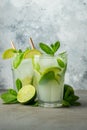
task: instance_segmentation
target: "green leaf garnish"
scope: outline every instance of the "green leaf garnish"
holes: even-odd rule
[[[71,106],[69,102],[65,100],[62,100],[62,106],[65,107],[70,107]]]
[[[17,79],[16,82],[16,87],[18,91],[22,88],[22,83],[20,79]]]
[[[13,95],[17,96],[17,92],[13,89],[8,89],[8,92],[12,94]]]
[[[59,58],[58,57],[57,61],[60,67],[64,68],[65,66],[64,62]]]
[[[78,102],[76,101],[80,98],[74,94],[74,92],[73,88],[69,85],[65,84],[64,87],[64,91],[62,104],[64,107],[77,106],[82,105]]]
[[[48,46],[47,44],[43,43],[39,43],[40,48],[47,54],[49,54],[53,56],[54,56],[54,55],[59,48],[60,46],[60,42],[58,41],[56,42],[55,43]]]
[[[17,102],[17,98],[16,91],[12,89],[9,89],[8,91],[2,94],[1,95],[1,99],[5,102],[3,103],[7,103],[8,104]]]
[[[39,82],[39,84],[47,83],[49,81],[55,79],[55,75],[53,71],[50,71],[48,72],[43,75],[42,76]]]
[[[58,50],[60,46],[60,42],[58,41],[53,44],[51,44],[51,47],[54,53]]]
[[[47,45],[43,43],[39,43],[40,48],[46,53],[52,55],[54,55],[54,53],[52,49]]]
[[[13,66],[15,69],[19,66],[23,59],[23,54],[25,53],[18,53],[13,61]]]

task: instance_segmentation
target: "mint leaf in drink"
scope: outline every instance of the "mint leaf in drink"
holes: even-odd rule
[[[51,44],[51,47],[54,53],[58,50],[60,46],[60,42],[58,41],[53,44]]]
[[[13,62],[13,66],[15,70],[18,66],[19,66],[23,59],[23,54],[25,53],[18,53],[14,59]]]
[[[58,65],[62,68],[66,67],[65,66],[64,62],[59,58],[57,59]]]
[[[67,63],[67,52],[65,51],[61,53],[57,56],[64,62],[65,66]]]
[[[55,75],[53,71],[50,71],[42,75],[41,80],[40,78],[39,84],[47,83],[49,81],[55,79]]]
[[[16,92],[13,92],[16,90],[9,89],[8,91],[2,94],[1,95],[1,99],[5,102],[3,103],[9,104],[13,103],[17,103],[17,97]]]
[[[16,87],[18,91],[22,88],[22,83],[20,79],[17,79],[16,82]]]
[[[54,55],[54,53],[52,49],[47,45],[43,43],[39,43],[40,48],[47,54]]]

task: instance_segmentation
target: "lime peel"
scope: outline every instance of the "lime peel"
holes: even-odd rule
[[[3,60],[4,59],[8,59],[14,57],[14,56],[17,51],[16,49],[11,48],[9,49],[8,49],[5,51],[4,52],[2,55]]]
[[[25,51],[23,58],[25,59],[28,58],[33,58],[35,54],[36,55],[41,55],[41,52],[35,49],[31,49],[33,50],[29,50]]]
[[[23,86],[18,92],[17,98],[18,102],[22,103],[23,104],[29,104],[33,102],[34,102],[34,100],[36,96],[36,94],[35,87],[29,84],[30,85]]]

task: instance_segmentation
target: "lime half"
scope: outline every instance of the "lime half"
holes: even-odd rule
[[[24,104],[28,104],[33,103],[36,96],[36,94],[35,87],[31,85],[27,85],[23,87],[18,91],[17,99],[20,103]]]
[[[27,58],[33,58],[35,54],[36,55],[41,55],[41,52],[39,50],[33,49],[31,50],[29,50],[25,51],[24,56],[22,56],[26,59]]]
[[[9,48],[11,49],[8,49],[5,51],[4,52],[2,55],[3,60],[4,59],[8,59],[13,57],[17,51],[15,49]]]

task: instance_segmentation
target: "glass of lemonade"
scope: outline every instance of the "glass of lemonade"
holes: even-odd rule
[[[33,69],[32,62],[32,58],[27,58],[29,59],[23,59],[19,66],[16,68],[12,67],[13,83],[15,89],[15,83],[17,79],[20,79],[22,83],[22,86],[24,86],[28,84],[32,84],[33,78]]]
[[[63,53],[57,56],[51,56],[45,55],[39,56],[35,56],[34,61],[34,69],[35,75],[34,86],[35,86],[37,90],[37,94],[39,103],[40,106],[47,107],[58,107],[62,106],[63,93],[64,85],[64,81],[65,73],[67,65],[67,60],[66,53]]]

